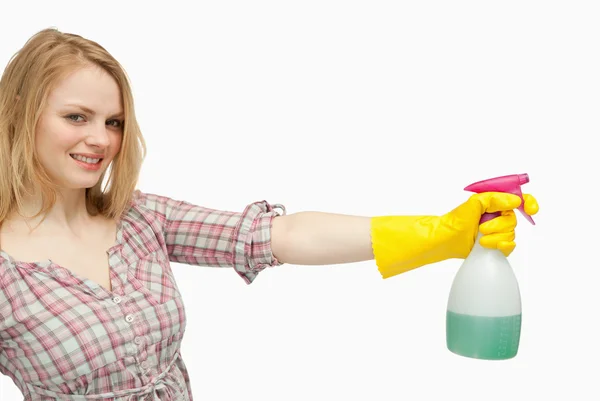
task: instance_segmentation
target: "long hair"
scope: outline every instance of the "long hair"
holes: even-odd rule
[[[127,74],[118,61],[99,44],[75,34],[63,33],[53,27],[36,32],[10,60],[0,80],[0,223],[11,213],[22,208],[25,193],[34,185],[41,189],[42,207],[34,217],[47,214],[56,201],[58,188],[52,181],[40,162],[35,149],[35,130],[49,94],[60,81],[76,69],[92,65],[100,67],[116,80],[121,92],[124,114],[123,137],[121,147],[111,164],[94,187],[86,189],[86,205],[89,213],[93,215],[100,214],[110,218],[120,218],[128,209],[137,184],[142,163],[146,154],[146,145],[135,116],[133,95]]]

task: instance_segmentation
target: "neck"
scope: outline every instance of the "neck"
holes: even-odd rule
[[[480,243],[480,239],[482,238],[483,234],[480,232],[479,231],[476,237],[475,242],[472,249],[472,252],[479,252],[484,250],[485,249]]]
[[[31,225],[35,226],[43,220],[44,224],[56,227],[67,228],[72,229],[87,224],[91,217],[87,210],[86,203],[86,189],[63,189],[58,191],[56,201],[50,210],[45,214],[32,218],[42,209],[42,197],[40,191],[34,191],[31,195],[27,195],[23,200],[22,208],[17,213],[21,219],[26,220]]]

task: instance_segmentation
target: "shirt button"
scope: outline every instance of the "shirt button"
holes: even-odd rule
[[[125,318],[125,319],[127,322],[131,322],[135,319],[134,318],[132,315],[127,315]]]
[[[120,303],[122,299],[120,297],[116,296],[113,298],[113,302],[116,304],[119,304]]]
[[[141,364],[141,366],[143,369],[147,369],[148,367],[149,366],[147,361],[143,361]]]
[[[135,337],[134,342],[139,345],[140,344],[142,343],[142,338],[140,337]]]

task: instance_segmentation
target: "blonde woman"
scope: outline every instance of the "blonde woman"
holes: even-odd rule
[[[190,380],[180,349],[186,326],[186,312],[169,262],[230,268],[250,285],[263,269],[287,263],[321,265],[373,260],[384,278],[450,258],[465,258],[481,229],[483,245],[510,254],[514,248],[515,209],[522,203],[518,196],[498,193],[476,194],[445,215],[364,217],[314,212],[303,212],[287,215],[283,206],[261,201],[251,203],[241,212],[218,211],[136,189],[138,177],[146,149],[136,118],[130,85],[122,66],[101,45],[76,35],[49,29],[36,33],[10,61],[0,80],[0,371],[11,378],[28,401],[71,400],[192,400]],[[525,194],[525,210],[532,215],[539,210],[535,197]],[[478,221],[483,213],[500,211],[501,216],[480,226]]]

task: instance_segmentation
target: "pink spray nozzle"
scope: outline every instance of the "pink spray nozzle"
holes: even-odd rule
[[[535,225],[535,223],[531,216],[526,213],[524,209],[524,201],[521,189],[521,186],[529,182],[529,176],[526,174],[519,174],[509,175],[483,180],[472,184],[466,187],[464,190],[477,193],[488,192],[499,192],[510,193],[519,196],[521,199],[521,204],[518,209],[521,213],[530,223]],[[490,220],[500,215],[500,213],[483,213],[480,223]]]

